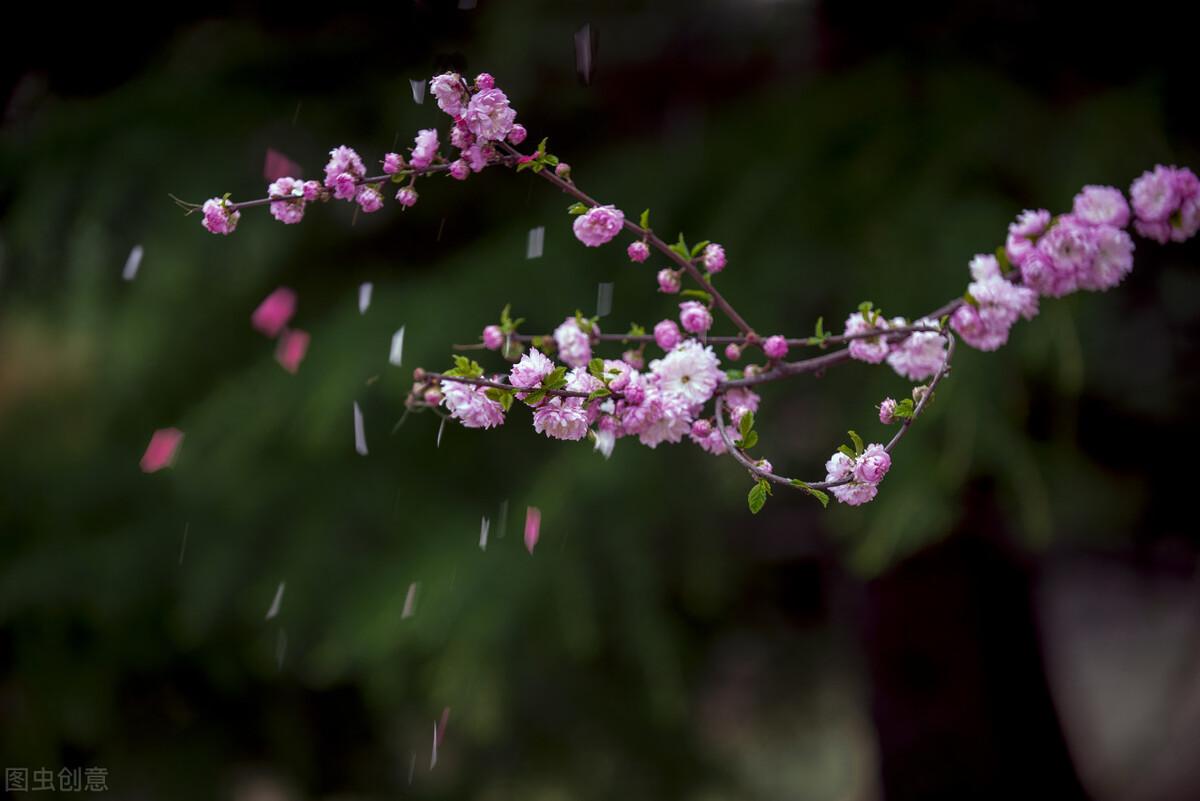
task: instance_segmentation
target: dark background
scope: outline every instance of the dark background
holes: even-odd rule
[[[593,310],[597,282],[616,283],[610,332],[670,315],[647,266],[630,266],[618,248],[584,249],[571,236],[565,200],[532,177],[493,169],[462,184],[425,180],[417,207],[355,218],[346,204],[317,207],[296,227],[248,210],[233,237],[211,237],[167,198],[260,197],[265,149],[279,149],[316,177],[332,145],[351,144],[370,162],[444,118],[432,103],[414,104],[409,83],[449,67],[494,73],[532,134],[570,163],[581,188],[634,214],[649,205],[659,230],[723,242],[731,258],[721,286],[759,331],[802,334],[870,299],[891,315],[926,312],[964,291],[970,255],[994,249],[1021,208],[1064,210],[1083,183],[1122,186],[1158,162],[1200,167],[1195,13],[1153,1],[1106,13],[1086,4],[596,3],[515,1],[395,4],[373,15],[190,5],[14,11],[4,55],[0,182],[0,576],[0,762],[5,767],[105,766],[114,798],[835,799],[999,798],[1192,799],[1200,792],[1200,601],[1193,485],[1200,336],[1200,245],[1138,244],[1135,272],[1116,290],[1051,301],[996,354],[963,348],[938,402],[902,446],[877,502],[856,510],[777,492],[757,518],[745,510],[746,473],[687,444],[650,450],[623,440],[611,459],[534,434],[520,409],[500,431],[444,430],[430,414],[399,421],[412,366],[447,367],[450,342],[471,342],[509,301],[531,331],[548,331],[574,309]],[[872,405],[908,389],[892,372],[856,365],[767,387],[759,417],[765,452],[782,471],[815,478],[848,427],[881,440]],[[298,375],[285,374],[247,318],[264,295],[280,284],[296,288],[312,347]],[[153,429],[174,425],[187,434],[174,469],[145,476],[137,463]],[[596,40],[595,69],[586,82],[576,73],[575,34],[587,23]],[[519,542],[525,506],[543,509],[542,541],[531,558]],[[350,406],[363,406],[370,456],[354,454]],[[406,325],[404,368],[386,364],[390,335]],[[127,253],[140,243],[146,255],[135,282],[120,279]],[[436,768],[429,769],[433,722],[450,710]],[[525,259],[526,233],[546,225],[544,258]],[[366,316],[355,307],[360,282],[376,284]],[[416,615],[401,617],[410,583],[421,582]],[[280,581],[287,584],[278,618],[263,621]],[[493,521],[489,549],[477,549],[480,516]]]

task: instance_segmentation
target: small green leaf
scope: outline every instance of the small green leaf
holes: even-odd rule
[[[690,251],[691,258],[696,258],[703,249],[705,247],[710,244],[710,240],[703,240],[692,247]]]
[[[513,400],[513,390],[504,390],[496,388],[488,388],[485,393],[488,398],[501,404],[502,408],[507,412],[511,407]]]
[[[725,370],[727,378],[731,380],[735,380],[743,378],[744,374],[742,370],[738,369],[729,369]]]
[[[905,398],[897,403],[893,416],[899,419],[904,419],[911,418],[914,410],[914,401],[910,398]]]
[[[971,292],[966,292],[963,296],[963,300],[968,304],[978,309],[979,305],[977,300],[969,293]]]
[[[792,484],[802,489],[810,495],[820,501],[823,507],[827,508],[829,501],[829,497],[827,493],[813,488],[803,481],[793,479]]]
[[[1013,270],[1013,266],[1008,258],[1005,246],[998,246],[995,251],[995,257],[999,265],[1002,274],[1007,274]]]
[[[536,151],[538,155],[545,155],[548,141],[548,137],[542,139],[538,146],[537,151]]]
[[[500,314],[501,328],[510,326],[512,321],[510,316],[511,308],[511,304],[506,304]]]
[[[528,393],[524,399],[524,403],[530,406],[535,406],[545,398],[547,393],[545,389],[539,389]]]
[[[568,213],[575,215],[580,215],[586,213],[588,210],[588,206],[581,202],[577,202],[568,207]]]
[[[765,479],[760,479],[750,490],[747,497],[748,506],[752,514],[757,514],[764,507],[769,490],[769,482]]]
[[[707,304],[711,304],[713,299],[712,295],[706,291],[694,289],[688,289],[680,292],[681,296],[697,298]]]
[[[815,327],[815,335],[817,338],[824,339],[826,335],[823,328],[823,316],[818,317]]]
[[[850,430],[848,433],[854,445],[855,455],[861,455],[864,449],[864,444],[861,438],[854,430]]]
[[[853,450],[849,447],[843,444],[838,447],[838,451],[845,455],[851,459],[855,459],[856,455]]]
[[[748,450],[756,446],[759,440],[759,436],[756,431],[752,431],[743,437],[739,447],[744,450]]]
[[[552,154],[546,154],[543,159],[544,163],[550,166],[556,166],[560,163],[558,157]]]
[[[751,412],[746,412],[742,417],[739,423],[739,432],[744,440],[753,429],[754,425],[754,414]]]
[[[590,402],[596,399],[609,396],[613,393],[607,388],[600,388],[590,392],[585,402]]]
[[[690,252],[682,233],[680,233],[678,240],[676,243],[669,246],[670,250],[678,255],[683,259],[690,260]]]
[[[542,380],[542,389],[559,389],[566,385],[566,367],[561,365],[556,368]]]
[[[592,358],[588,364],[588,370],[589,374],[601,380],[604,380],[604,360],[600,358]]]
[[[650,209],[648,208],[642,212],[640,219],[640,226],[644,229],[649,229]]]

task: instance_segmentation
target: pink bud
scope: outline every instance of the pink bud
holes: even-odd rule
[[[466,179],[470,173],[470,165],[463,159],[459,159],[450,164],[448,172],[450,176],[455,179],[461,181]]]
[[[432,388],[425,391],[423,398],[425,404],[432,406],[436,406],[440,404],[442,399],[442,393],[436,389]]]
[[[723,270],[726,265],[726,255],[722,246],[715,243],[711,243],[704,248],[703,257],[704,265],[707,271],[714,274]]]
[[[644,359],[640,350],[631,349],[622,353],[622,359],[634,369],[639,370],[644,369]]]
[[[387,174],[394,174],[404,169],[405,163],[403,156],[398,153],[390,152],[385,155],[383,163],[383,171]]]
[[[681,340],[681,334],[677,325],[673,320],[665,319],[656,324],[654,331],[655,340],[658,346],[664,350],[672,350]]]
[[[502,346],[504,337],[503,333],[500,327],[496,325],[488,325],[483,331],[482,337],[485,347],[490,350],[497,350]]]
[[[140,467],[144,473],[152,473],[171,465],[176,455],[179,446],[183,438],[183,432],[176,428],[157,429],[153,434],[152,438],[140,462]]]
[[[486,73],[480,73],[475,79],[475,84],[479,90],[487,90],[495,88],[495,82],[494,78],[491,74],[484,72]]]
[[[788,353],[788,344],[785,338],[780,335],[775,335],[767,338],[763,343],[763,349],[768,358],[774,360],[783,358]]]
[[[649,248],[647,244],[641,241],[635,241],[628,246],[627,251],[627,255],[632,262],[638,263],[642,263],[646,261],[649,255]]]
[[[681,284],[680,276],[675,271],[668,268],[664,268],[658,272],[657,279],[659,291],[668,294],[674,294],[680,292]]]
[[[417,191],[410,186],[407,186],[400,189],[396,195],[396,199],[403,207],[408,208],[416,204],[418,197]]]
[[[896,401],[891,398],[885,398],[879,408],[879,419],[882,424],[889,424],[895,422],[895,417]]]
[[[704,333],[711,327],[713,320],[711,313],[707,307],[698,301],[686,301],[680,304],[680,320],[685,330],[691,333]]]
[[[702,439],[710,435],[712,431],[712,424],[706,419],[699,419],[693,422],[691,429],[692,435],[697,438]]]
[[[514,145],[519,145],[527,138],[527,130],[522,124],[514,124],[510,130],[507,137],[509,142]]]
[[[560,162],[555,168],[555,175],[564,179],[569,179],[571,174],[571,166],[565,162]]]
[[[724,352],[727,359],[735,361],[741,358],[741,347],[736,343],[729,343],[726,347]]]
[[[297,297],[294,291],[286,287],[280,287],[265,298],[252,314],[252,326],[265,335],[272,338],[278,335],[294,314],[295,310]]]

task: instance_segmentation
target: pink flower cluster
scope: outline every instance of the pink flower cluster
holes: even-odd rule
[[[235,230],[241,215],[239,211],[235,209],[231,210],[229,202],[222,198],[211,198],[202,205],[202,224],[206,230],[214,234],[228,235]]]
[[[450,132],[450,144],[460,151],[459,158],[451,163],[449,170],[451,177],[464,181],[470,172],[478,172],[485,168],[496,154],[495,144],[505,140],[514,145],[522,143],[527,135],[526,129],[515,122],[516,114],[504,92],[496,87],[494,78],[485,72],[477,76],[472,87],[458,73],[448,72],[434,77],[431,81],[431,90],[440,109],[454,119],[454,125]]]
[[[317,181],[305,181],[289,177],[282,177],[268,185],[268,195],[273,198],[289,198],[285,200],[277,200],[270,203],[270,212],[274,218],[285,224],[295,224],[303,219],[306,203],[320,198],[321,186]]]
[[[486,388],[447,379],[441,383],[442,396],[440,400],[454,418],[467,428],[491,428],[504,423],[504,409],[500,403],[488,397]]]
[[[1200,228],[1200,181],[1190,169],[1170,166],[1157,165],[1153,171],[1148,171],[1133,182],[1130,191],[1135,216],[1134,229],[1141,235],[1161,243],[1169,241],[1182,242],[1196,235]]]
[[[597,247],[610,241],[619,234],[623,227],[625,218],[623,212],[611,205],[594,206],[576,219],[573,228],[576,238],[586,246],[591,247]]]
[[[891,464],[890,456],[882,444],[874,443],[865,448],[857,457],[853,458],[840,451],[834,453],[826,463],[826,482],[849,480],[847,483],[832,487],[830,491],[839,502],[854,506],[865,504],[876,497],[879,484],[890,468]]]
[[[970,345],[984,351],[996,350],[1007,342],[1009,331],[1018,318],[1032,319],[1038,313],[1038,295],[1032,289],[1014,284],[1002,275],[996,257],[991,255],[977,255],[970,264],[971,273],[974,280],[968,287],[969,300],[955,310],[950,319],[950,326]]]

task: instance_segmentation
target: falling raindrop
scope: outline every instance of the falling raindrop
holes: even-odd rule
[[[402,362],[405,328],[405,326],[401,326],[394,334],[392,338],[389,359],[389,363],[395,366],[401,366]]]
[[[497,538],[501,538],[505,537],[509,502],[506,498],[500,505],[498,515],[498,523]]]
[[[265,620],[270,620],[274,618],[278,615],[282,599],[285,589],[285,582],[280,581],[277,590],[271,605],[266,614]]]
[[[370,305],[373,291],[373,284],[370,282],[363,282],[359,288],[358,307],[361,314],[365,314]]]
[[[130,281],[134,280],[138,272],[144,253],[143,246],[139,244],[133,247],[127,258],[122,274],[124,281]]]
[[[420,584],[417,582],[411,582],[408,588],[402,612],[402,619],[407,619],[414,616]]]
[[[435,719],[433,723],[433,738],[431,755],[430,770],[433,770],[437,763],[438,749],[438,723]]]
[[[540,529],[541,513],[539,507],[527,507],[527,512],[524,533],[524,543],[529,553],[532,554],[540,536]]]
[[[412,752],[408,774],[407,783],[411,786],[415,770],[416,760],[416,752]]]
[[[481,523],[479,543],[480,549],[486,551],[488,536],[490,525],[490,520],[485,516],[481,518]]]
[[[527,259],[533,259],[542,257],[543,253],[545,226],[538,226],[529,231],[527,243]]]
[[[434,447],[440,448],[440,443],[445,426],[446,418],[443,417],[439,426],[436,441],[436,446]]]
[[[190,523],[185,523],[178,563],[182,565],[184,558],[190,524]]]
[[[358,402],[354,402],[353,406],[355,445],[355,449],[358,454],[364,456],[368,454],[367,446],[365,436],[363,418]]]
[[[423,104],[426,87],[426,83],[424,79],[410,79],[410,84],[414,103],[419,104]]]
[[[596,311],[596,316],[602,318],[608,316],[611,312],[612,308],[613,290],[614,284],[610,282],[598,284],[598,289]]]
[[[595,53],[598,48],[597,37],[592,31],[590,24],[586,24],[574,34],[577,74],[580,80],[585,86],[591,84],[594,67]]]

